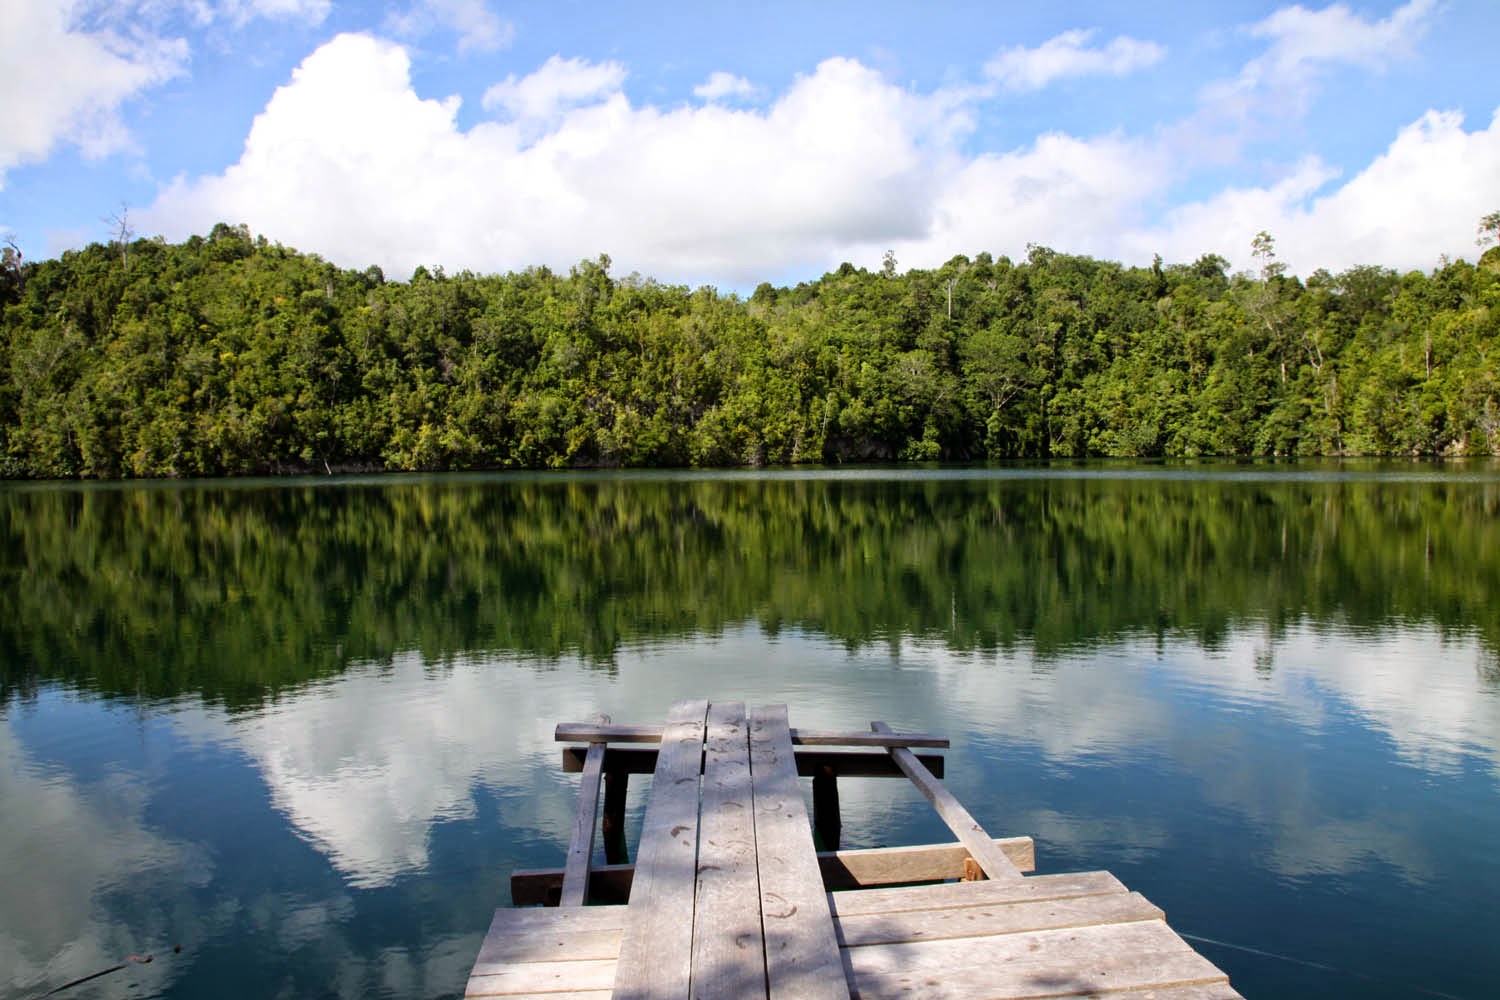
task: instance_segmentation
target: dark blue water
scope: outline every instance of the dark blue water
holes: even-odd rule
[[[1199,466],[818,474],[481,477],[127,487],[34,487],[0,490],[0,652],[5,656],[0,721],[0,995],[30,997],[147,953],[155,957],[58,994],[65,997],[451,996],[460,991],[493,907],[507,903],[510,869],[561,864],[577,780],[561,771],[552,725],[608,712],[616,721],[659,721],[672,699],[693,696],[790,703],[793,725],[860,729],[875,719],[950,736],[948,784],[994,835],[1034,835],[1040,871],[1110,869],[1157,904],[1250,997],[1491,997],[1499,974],[1500,808],[1500,475],[1493,466]],[[942,825],[904,782],[843,782],[845,847],[948,840]]]

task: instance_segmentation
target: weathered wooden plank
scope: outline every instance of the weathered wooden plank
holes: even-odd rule
[[[1161,921],[1140,922],[994,936],[846,948],[842,953],[854,993],[862,998],[913,994],[954,998],[1032,998],[1099,993],[1108,996],[1110,991],[1226,982],[1228,977],[1196,953]]]
[[[1012,880],[902,887],[873,888],[829,894],[830,904],[836,918],[867,913],[898,913],[904,911],[947,908],[957,905],[989,905],[1030,900],[1058,899],[1129,891],[1112,873],[1098,872],[1034,876]]]
[[[851,996],[863,1000],[883,1000],[916,996],[946,1000],[1040,1000],[1055,997],[1087,997],[1096,1000],[1157,1000],[1182,991],[1187,987],[1215,987],[1208,996],[1238,998],[1227,982],[1202,980],[1218,971],[1193,952],[1168,955],[1136,954],[1111,957],[1089,966],[1043,962],[1024,962],[992,969],[984,955],[950,955],[955,964],[945,971],[895,967],[878,972],[849,965]],[[852,956],[869,949],[853,949],[844,955]]]
[[[961,843],[845,850],[819,853],[818,858],[826,889],[840,889],[935,881],[958,878],[963,875],[963,862],[970,855]],[[996,838],[994,842],[1020,871],[1031,871],[1035,867],[1034,844],[1031,837]]]
[[[515,910],[497,910],[470,976],[465,996],[529,996],[541,991],[551,998],[578,994],[568,988],[564,965],[577,962],[608,962],[608,968],[596,964],[584,967],[593,986],[601,985],[607,997],[622,934],[625,906]]]
[[[638,846],[638,861],[614,987],[616,1000],[686,997],[689,990],[699,811],[699,782],[707,701],[686,701],[675,704],[669,713]]]
[[[619,941],[624,907],[598,907],[585,909],[499,910],[475,968],[475,976],[494,975],[505,970],[492,967],[504,959],[513,963],[612,958]],[[919,920],[942,916],[944,912],[881,914],[877,918],[841,917],[836,921],[843,936],[860,941],[856,947],[870,946],[879,937],[878,923],[919,932],[925,930]],[[1120,1000],[1235,1000],[1240,996],[1225,982],[1179,987],[1152,987],[1153,992],[1110,991],[1097,994]],[[1108,895],[1061,900],[1065,905],[1122,905],[1130,907],[1119,916],[1139,919],[1145,912],[1159,913],[1153,906],[1138,910],[1137,895],[1114,891]],[[486,993],[483,979],[472,988],[469,995],[500,995],[500,989],[511,990],[532,980],[511,978],[490,980]],[[936,980],[942,987],[929,984],[924,995],[966,995],[962,977],[943,976]],[[1060,889],[1071,879],[1077,888],[1109,888],[1114,879],[1080,886],[1078,876],[1044,876],[1025,880],[1034,885],[1052,884]],[[948,895],[984,895],[1006,883],[981,883],[964,886],[930,887],[959,890]],[[949,911],[964,924],[987,920],[987,907],[962,908]],[[1041,903],[1020,903],[1004,908],[1014,912],[1030,908],[1032,919]],[[970,926],[962,930],[966,937],[996,929]],[[841,893],[834,900],[855,899],[868,893]],[[1083,919],[1102,915],[1096,911],[1082,914]],[[1081,915],[1074,913],[1064,919],[1077,920]],[[568,995],[548,993],[549,998]],[[887,995],[879,991],[863,995]],[[1055,919],[1049,913],[1040,919]],[[991,995],[985,990],[973,995]]]
[[[796,1000],[849,997],[826,895],[822,890],[806,809],[795,771],[785,705],[755,708],[750,718],[750,759],[760,891],[760,908],[764,927],[765,961],[769,997]]]
[[[692,995],[695,1000],[739,1000],[766,992],[766,979],[761,917],[756,902],[759,894],[748,732],[743,703],[714,703],[709,709],[702,791],[697,882],[692,953]]]
[[[921,733],[899,733],[887,730],[883,732],[790,729],[791,741],[796,745],[814,745],[876,747],[900,746],[904,747],[947,748],[950,744],[949,738]],[[661,725],[601,725],[594,723],[559,723],[555,729],[554,737],[557,742],[589,743],[596,742],[625,743],[659,743],[665,728]]]
[[[559,906],[583,906],[588,897],[589,870],[592,860],[596,823],[601,787],[602,769],[606,748],[605,742],[590,743],[583,768],[578,801],[565,864]],[[609,724],[609,716],[600,714],[595,721],[600,725]]]
[[[608,989],[614,977],[617,963],[613,960],[585,960],[581,961],[542,962],[518,964],[504,967],[499,971],[469,977],[465,997],[487,997],[534,993],[551,993]]]
[[[560,723],[555,727],[554,736],[555,741],[585,743],[604,741],[615,743],[659,743],[666,726],[659,724],[621,725],[601,726],[591,723]]]
[[[1020,878],[1021,874],[1000,849],[995,847],[992,839],[954,796],[916,761],[911,751],[901,747],[891,746],[888,751],[897,764],[933,806],[990,879],[995,880]],[[883,722],[872,722],[872,728],[879,733],[890,733],[890,728]]]
[[[617,959],[624,930],[622,926],[608,929],[569,929],[562,931],[537,930],[529,933],[508,935],[492,941],[487,939],[471,973],[475,975],[494,974],[503,966],[536,962]]]
[[[624,927],[626,907],[622,905],[579,908],[504,907],[496,909],[485,941],[495,937],[537,931],[548,933],[576,930],[618,929]]]
[[[795,755],[799,777],[810,777],[830,769],[836,777],[903,777],[903,773],[885,750],[865,751],[797,749]],[[607,775],[650,774],[654,772],[657,752],[656,747],[623,747],[611,746],[606,750],[603,768]],[[563,746],[560,751],[564,773],[578,773],[582,771],[589,746]],[[942,778],[945,772],[944,757],[938,754],[919,753],[915,756],[935,777]]]
[[[1164,913],[1136,892],[1036,901],[1002,903],[983,906],[958,905],[951,908],[905,911],[895,920],[890,913],[839,916],[836,920],[840,944],[849,947],[905,941],[923,941],[965,937],[975,937],[1146,920],[1162,920]]]
[[[950,746],[949,738],[928,734],[890,731],[882,733],[874,733],[862,731],[835,731],[794,728],[789,731],[793,745],[808,746],[817,745],[863,747],[907,747],[946,748]]]
[[[1137,989],[1117,990],[1112,989],[1092,991],[1082,996],[1104,1000],[1245,1000],[1228,982],[1214,982],[1172,986],[1149,986]]]
[[[570,990],[562,992],[530,993],[512,993],[504,995],[507,1000],[610,1000],[611,992],[608,988],[601,990]]]

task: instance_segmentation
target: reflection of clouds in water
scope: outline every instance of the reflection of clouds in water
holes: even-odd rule
[[[1168,833],[1158,826],[1135,819],[1118,822],[1082,818],[1050,810],[1039,810],[1028,813],[1026,831],[1036,839],[1039,856],[1047,849],[1063,847],[1075,856],[1097,855],[1107,847],[1117,856],[1133,861],[1139,861],[1168,846]]]
[[[377,996],[399,998],[451,996],[466,980],[479,948],[484,927],[471,933],[436,938],[420,949],[396,946],[383,948],[376,952],[360,948],[346,939],[320,940],[319,945],[337,970],[333,981],[318,984],[317,995],[357,998]]]
[[[9,725],[0,725],[0,850],[4,851],[4,898],[0,918],[0,985],[16,992],[44,990],[117,964],[130,954],[161,946],[169,930],[181,930],[168,901],[185,885],[204,885],[211,866],[201,851],[151,831],[143,820],[150,794],[139,776],[118,772],[89,784],[46,770],[30,761]],[[119,976],[152,991],[161,988],[173,971],[173,961],[131,966]]]
[[[1374,794],[1349,806],[1354,815],[1331,815],[1324,798],[1341,782],[1339,766],[1365,767],[1364,760],[1332,761],[1321,741],[1333,718],[1354,711],[1367,726],[1389,737],[1401,757],[1431,774],[1451,773],[1464,759],[1481,758],[1500,776],[1500,695],[1473,666],[1483,655],[1475,639],[1446,639],[1435,630],[1417,628],[1363,637],[1296,628],[1272,642],[1258,629],[1231,633],[1213,654],[1188,641],[1127,640],[1112,648],[1032,665],[1024,656],[998,656],[986,663],[927,643],[907,643],[902,659],[925,662],[948,694],[945,711],[970,731],[1034,745],[1049,759],[1070,766],[1109,755],[1124,761],[1155,751],[1176,770],[1194,777],[1205,800],[1266,831],[1265,865],[1286,877],[1346,873],[1379,861],[1395,866],[1411,879],[1424,880],[1432,869],[1418,815],[1390,813],[1389,804]],[[1086,842],[1089,833],[1065,822],[1052,831],[1033,829],[1039,841]],[[1292,738],[1266,730],[1290,720]]]
[[[561,778],[552,726],[605,712],[621,723],[660,721],[673,699],[700,696],[792,705],[794,726],[863,729],[876,718],[900,728],[936,728],[957,739],[955,755],[984,754],[991,743],[1029,744],[1060,766],[1138,760],[1148,753],[1199,781],[1204,799],[1267,829],[1270,866],[1288,874],[1350,870],[1377,856],[1419,877],[1427,868],[1416,834],[1405,834],[1402,821],[1376,815],[1327,818],[1315,801],[1329,780],[1310,749],[1292,740],[1271,748],[1231,716],[1289,718],[1300,733],[1316,734],[1332,715],[1352,708],[1390,736],[1405,758],[1438,772],[1477,752],[1500,768],[1500,697],[1478,679],[1478,644],[1415,628],[1367,639],[1294,627],[1272,643],[1259,629],[1234,631],[1210,653],[1189,640],[1146,637],[1038,662],[1027,649],[995,655],[957,653],[923,639],[851,650],[823,639],[785,631],[773,641],[751,624],[711,638],[622,648],[610,673],[584,670],[569,661],[542,669],[510,661],[463,660],[436,668],[410,652],[386,667],[355,667],[332,683],[293,692],[258,714],[177,718],[183,728],[233,742],[256,762],[277,807],[357,887],[381,886],[427,866],[432,827],[443,820],[473,818],[476,784],[498,792],[506,829],[528,831],[563,848],[571,821],[573,777]],[[846,843],[878,844],[892,817],[909,810],[907,790],[874,780],[841,786]],[[1107,835],[1087,821],[1011,816],[1001,833],[1030,832],[1081,848]],[[1148,823],[1131,835],[1148,849],[1164,836]],[[972,768],[949,777],[956,791],[983,778]],[[1204,712],[1222,715],[1225,724],[1205,725]]]
[[[427,867],[431,829],[438,822],[473,818],[476,783],[505,791],[506,827],[528,827],[564,837],[571,821],[571,804],[554,789],[531,789],[537,754],[553,755],[552,728],[562,718],[585,717],[592,712],[594,677],[580,671],[537,672],[506,663],[462,661],[440,667],[427,666],[418,653],[398,656],[389,667],[354,667],[335,682],[292,693],[260,712],[239,716],[177,717],[185,732],[233,743],[254,760],[271,793],[274,805],[358,888],[381,886]]]
[[[334,681],[288,694],[261,712],[227,717],[216,711],[183,711],[173,717],[179,731],[196,739],[233,744],[255,762],[278,810],[357,888],[384,886],[427,867],[431,830],[439,821],[473,818],[476,784],[499,792],[506,830],[532,832],[554,844],[560,860],[571,826],[576,776],[562,776],[553,728],[560,721],[585,721],[601,710],[622,723],[660,722],[673,699],[700,696],[735,698],[751,704],[790,702],[795,726],[864,729],[871,720],[939,718],[925,670],[892,673],[883,653],[861,658],[820,640],[767,640],[752,626],[712,639],[622,649],[615,673],[589,671],[567,662],[541,670],[511,661],[459,660],[447,666],[429,666],[417,652],[399,655],[389,667],[354,667]],[[900,808],[883,782],[858,782],[845,791],[848,836],[877,838],[882,817]],[[864,687],[849,672],[877,668],[887,677],[879,686]],[[903,712],[893,714],[892,687],[904,694],[893,701]]]
[[[937,643],[909,641],[902,648],[902,660],[922,663],[945,685],[944,707],[976,731],[993,730],[1036,745],[1052,758],[1070,762],[1089,754],[1168,741],[1173,728],[1172,709],[1157,688],[1164,683],[1205,689],[1228,708],[1239,702],[1289,715],[1307,729],[1321,728],[1329,713],[1351,707],[1394,741],[1406,759],[1430,772],[1450,771],[1468,757],[1481,756],[1500,776],[1500,689],[1485,681],[1486,654],[1475,638],[1446,638],[1435,629],[1414,627],[1365,636],[1294,627],[1272,642],[1259,630],[1234,630],[1211,652],[1190,641],[1144,638],[1034,664],[1024,654],[984,657],[950,652]]]
[[[1301,627],[1270,644],[1263,636],[1237,635],[1211,670],[1202,672],[1204,682],[1247,698],[1270,700],[1308,722],[1320,722],[1335,700],[1351,707],[1390,736],[1405,759],[1429,772],[1452,772],[1466,757],[1481,756],[1500,778],[1500,690],[1484,680],[1482,666],[1487,654],[1475,637],[1445,638],[1437,629],[1412,627],[1367,637],[1323,633]],[[1271,647],[1275,661],[1270,671],[1256,671],[1251,646]],[[1191,656],[1178,655],[1186,662],[1172,664],[1177,670],[1191,667]]]
[[[1274,840],[1265,859],[1266,867],[1288,878],[1345,874],[1360,869],[1375,861],[1388,863],[1400,870],[1407,879],[1420,882],[1431,878],[1432,866],[1423,838],[1404,819],[1382,815],[1377,811],[1370,817],[1309,822],[1305,811],[1282,817],[1281,835]]]

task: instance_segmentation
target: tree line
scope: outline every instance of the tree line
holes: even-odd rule
[[[185,477],[319,471],[742,465],[1108,456],[1491,455],[1500,450],[1500,248],[1423,273],[1368,266],[1299,278],[1286,274],[1266,233],[1253,244],[1258,271],[1234,273],[1213,253],[1188,264],[1131,267],[1032,245],[1024,259],[956,256],[938,269],[900,271],[891,254],[875,272],[848,264],[795,288],[762,284],[748,297],[612,274],[608,256],[581,262],[564,275],[541,266],[499,276],[418,268],[408,281],[388,281],[377,266],[353,271],[225,224],[180,243],[126,236],[35,263],[6,248],[0,274],[0,478]],[[1500,233],[1500,212],[1480,229]]]

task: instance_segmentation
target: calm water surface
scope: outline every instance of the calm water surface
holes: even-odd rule
[[[948,783],[993,834],[1034,834],[1040,871],[1109,869],[1158,904],[1249,997],[1494,997],[1500,970],[1500,558],[1500,467],[1350,464],[1280,465],[1072,465],[981,470],[459,477],[0,489],[0,996],[31,997],[146,953],[157,957],[58,993],[59,997],[438,997],[458,994],[512,868],[561,864],[577,777],[562,774],[551,727],[606,711],[618,721],[659,721],[672,699],[689,695],[791,704],[793,725],[859,728],[876,719],[951,736]],[[845,847],[947,840],[943,827],[903,782],[843,782]]]

